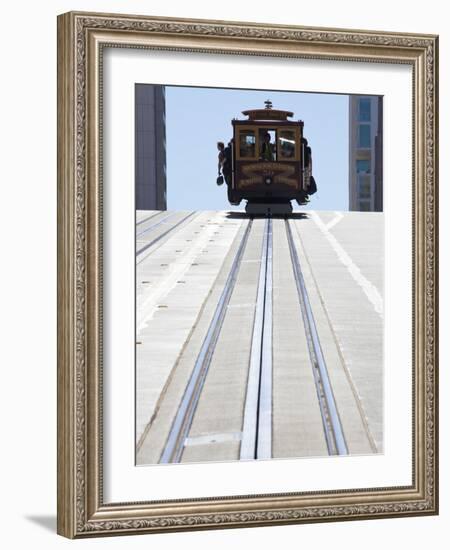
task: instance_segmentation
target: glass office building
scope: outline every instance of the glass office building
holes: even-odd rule
[[[349,210],[356,211],[383,211],[382,149],[382,118],[383,114],[382,103],[382,97],[376,96],[364,96],[350,95],[349,101]]]
[[[167,210],[166,189],[166,143],[165,120],[165,87],[160,85],[136,84],[135,89],[135,193],[137,210]]]

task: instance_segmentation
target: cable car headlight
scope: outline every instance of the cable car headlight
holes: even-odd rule
[[[265,184],[269,185],[272,184],[272,178],[270,177],[266,177],[265,180]]]

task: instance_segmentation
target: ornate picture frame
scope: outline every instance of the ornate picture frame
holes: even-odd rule
[[[58,16],[58,533],[70,538],[157,532],[426,515],[438,514],[438,276],[437,157],[438,149],[438,37],[432,35],[312,28],[262,24],[71,12]],[[413,270],[412,383],[412,484],[401,486],[244,495],[153,501],[150,493],[146,502],[105,503],[103,497],[103,338],[103,256],[102,191],[103,187],[102,120],[103,53],[105,48],[132,48],[227,55],[231,54],[301,59],[403,64],[411,67],[413,76],[412,227]]]

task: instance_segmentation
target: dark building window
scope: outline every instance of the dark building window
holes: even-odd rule
[[[370,122],[371,120],[371,103],[370,99],[360,99],[359,101],[359,105],[358,120],[361,122]]]
[[[370,166],[370,160],[356,160],[356,169],[357,173],[370,173],[371,169]]]
[[[366,175],[361,175],[361,173],[358,177],[358,198],[361,199],[370,199],[371,197],[371,183],[370,176]]]
[[[371,144],[371,138],[370,131],[371,129],[369,124],[360,124],[359,127],[358,143],[358,147],[363,148],[370,148]]]
[[[365,212],[371,211],[372,210],[370,201],[360,201],[359,204],[359,210]]]

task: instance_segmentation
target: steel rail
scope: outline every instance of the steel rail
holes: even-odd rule
[[[136,223],[136,227],[143,224],[152,219],[160,215],[166,212],[164,211],[157,211],[137,222]]]
[[[189,433],[201,393],[221,330],[228,306],[235,284],[252,225],[252,220],[250,220],[245,230],[217,305],[211,322],[196,361],[191,375],[170,430],[165,447],[160,458],[159,463],[176,463],[180,462],[184,448],[186,439]]]
[[[161,219],[160,219],[155,223],[146,228],[139,233],[136,234],[136,238],[137,238],[153,230],[163,224],[169,219],[176,215],[176,211],[171,213],[166,213],[168,214]]]
[[[175,224],[162,233],[150,242],[145,244],[142,248],[136,251],[136,258],[155,244],[162,239],[168,234],[183,223],[189,218],[193,216],[197,212],[191,212]],[[164,223],[162,221],[158,223]]]
[[[240,458],[242,460],[271,458],[272,454],[272,316],[272,260],[273,256],[272,221],[269,217],[266,222],[263,241],[254,322],[253,329],[246,398],[245,403]]]
[[[329,376],[311,306],[292,233],[289,220],[285,220],[286,231],[297,290],[307,339],[310,358],[313,366],[313,370],[322,418],[329,455],[348,455],[348,450],[342,426],[333,393]]]

